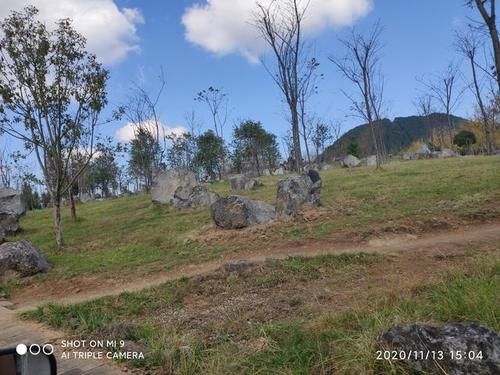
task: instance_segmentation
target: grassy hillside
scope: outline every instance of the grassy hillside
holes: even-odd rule
[[[32,211],[20,221],[23,231],[18,237],[31,240],[41,248],[54,268],[52,272],[37,277],[34,281],[89,275],[128,279],[190,263],[202,262],[227,253],[288,246],[309,240],[342,241],[355,241],[386,233],[417,233],[438,228],[448,228],[461,223],[489,220],[500,217],[500,157],[479,157],[391,163],[378,172],[368,168],[361,168],[353,170],[339,169],[323,172],[322,205],[319,216],[298,218],[295,222],[275,224],[269,227],[243,231],[220,231],[213,229],[208,209],[178,211],[168,206],[154,206],[146,195],[83,204],[78,206],[78,222],[74,223],[69,219],[69,209],[64,210],[63,224],[66,246],[62,252],[55,251],[52,227],[52,210]],[[278,177],[263,178],[265,187],[245,194],[273,204]],[[231,193],[228,184],[223,183],[212,186],[222,195]]]
[[[393,120],[384,119],[377,124],[380,130],[383,141],[389,154],[397,154],[409,147],[412,143],[429,139],[433,129],[448,128],[447,116],[444,114],[435,113],[425,117],[421,116],[400,117]],[[335,156],[347,155],[347,150],[350,144],[355,141],[359,144],[362,157],[374,154],[373,146],[369,125],[365,124],[354,128],[346,133],[333,145],[327,148],[325,152],[326,160],[330,160]],[[468,120],[457,117],[453,117],[454,122],[457,127]]]
[[[125,340],[125,349],[144,352],[145,359],[122,363],[140,373],[197,374],[411,374],[401,363],[376,360],[377,337],[392,325],[413,322],[477,321],[498,330],[500,254],[498,243],[479,242],[429,243],[419,250],[396,253],[324,255],[311,258],[292,257],[255,264],[241,274],[230,274],[222,268],[200,276],[184,277],[147,289],[70,305],[47,304],[22,316],[66,331],[72,338]],[[329,246],[337,242],[364,244],[363,240],[399,233],[418,233],[486,221],[497,221],[500,217],[500,157],[479,157],[391,163],[378,172],[368,168],[331,170],[323,173],[322,205],[319,215],[306,215],[292,222],[238,231],[223,231],[212,228],[208,209],[181,211],[152,205],[146,195],[85,204],[78,207],[80,221],[72,224],[65,215],[66,250],[59,253],[53,247],[50,210],[31,213],[22,220],[23,235],[41,247],[55,266],[53,271],[26,281],[41,286],[36,295],[55,285],[68,292],[85,280],[94,280],[93,288],[101,288],[105,278],[137,279],[146,274],[215,258],[221,254],[288,249],[297,244]],[[252,197],[273,203],[278,177],[264,178],[265,187],[247,194]],[[221,194],[230,193],[226,182],[212,186]]]
[[[451,321],[473,321],[488,325],[498,331],[500,327],[497,314],[500,309],[497,293],[499,288],[500,256],[498,247],[483,244],[476,247],[464,245],[457,248],[437,248],[428,252],[391,258],[364,254],[323,256],[307,259],[295,257],[279,261],[268,261],[241,274],[228,274],[222,270],[208,275],[177,280],[137,293],[127,293],[74,305],[45,305],[23,317],[43,322],[83,339],[102,338],[125,341],[125,349],[143,352],[146,358],[122,364],[145,369],[144,373],[181,374],[414,374],[398,362],[376,360],[377,337],[393,325],[418,321],[436,324]],[[438,254],[444,252],[448,255],[444,258]]]

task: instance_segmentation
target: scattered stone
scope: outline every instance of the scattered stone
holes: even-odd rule
[[[95,199],[91,194],[87,193],[81,193],[79,196],[79,201],[82,203],[86,203],[94,200]]]
[[[173,203],[174,207],[179,209],[186,208],[199,208],[209,206],[213,203],[220,198],[218,194],[212,191],[205,186],[200,185],[192,188],[183,187],[179,187],[176,191],[174,195]]]
[[[446,158],[457,157],[457,153],[450,149],[446,149],[446,148],[438,152],[437,153],[437,157],[440,158]]]
[[[321,168],[322,171],[326,171],[334,169],[334,166],[330,164],[324,164]]]
[[[14,235],[19,229],[19,217],[27,211],[23,201],[21,193],[11,188],[0,188],[0,241],[7,235]]]
[[[247,191],[256,189],[263,186],[262,182],[256,179],[251,179],[246,177],[246,176],[239,174],[241,175],[235,175],[230,178],[230,182],[232,190],[239,191]]]
[[[429,158],[432,157],[432,153],[428,145],[424,143],[420,147],[417,151],[410,155],[410,159],[412,160],[416,160]]]
[[[279,167],[281,168],[276,169],[274,173],[274,175],[284,175],[285,173],[285,171],[283,167]]]
[[[16,242],[8,242],[0,245],[0,275],[6,271],[13,271],[22,277],[31,276],[41,272],[45,272],[49,270],[49,266],[45,258],[37,248],[30,242],[25,240],[24,240]]]
[[[307,208],[318,207],[320,203],[321,178],[318,172],[314,170],[309,170],[309,171],[300,175],[287,178],[283,180],[279,181],[277,190],[276,205],[276,211],[279,217],[296,215],[299,210],[303,208]]]
[[[361,162],[358,158],[352,155],[347,155],[343,160],[343,165],[348,168],[353,168],[359,166]]]
[[[245,260],[236,260],[238,261],[229,262],[223,265],[226,272],[231,273],[241,273],[249,269],[255,263]]]
[[[271,173],[269,169],[264,169],[262,173],[264,177],[265,176],[271,176]]]
[[[379,338],[380,345],[382,350],[394,350],[398,352],[410,352],[437,353],[441,352],[445,355],[442,360],[433,360],[430,355],[428,359],[416,358],[406,359],[405,361],[413,370],[435,373],[443,373],[459,375],[472,374],[500,374],[500,336],[492,329],[476,323],[455,323],[436,327],[427,325],[415,324],[403,326],[397,326],[390,329]],[[480,351],[483,359],[472,360],[469,356],[477,356]],[[455,353],[455,358],[451,358],[450,353]]]
[[[157,173],[153,180],[153,184],[151,190],[151,197],[153,202],[163,204],[172,204],[176,192],[179,187],[185,187],[188,189],[194,188],[197,184],[196,177],[193,172],[185,170],[169,170],[167,171],[161,171]]]
[[[366,160],[367,166],[372,167],[378,166],[377,165],[377,156],[375,155],[370,155],[372,156],[368,156]]]
[[[219,199],[211,205],[211,215],[216,225],[222,228],[229,229],[239,229],[258,224],[266,224],[272,221],[275,215],[275,211],[273,207],[263,202],[250,199],[238,196],[230,196]]]

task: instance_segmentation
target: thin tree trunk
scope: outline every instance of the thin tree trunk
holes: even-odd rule
[[[496,24],[495,4],[495,0],[491,0],[491,14],[488,14],[484,4],[484,0],[475,0],[478,9],[480,13],[488,28],[492,43],[493,51],[495,62],[496,74],[496,78],[499,90],[500,92],[500,44],[498,32]]]
[[[56,243],[59,250],[64,246],[62,230],[61,215],[61,200],[60,198],[56,198],[55,200],[54,198],[54,221],[55,231]]]
[[[76,207],[74,197],[70,189],[69,193],[70,201],[70,206],[71,218],[73,222],[76,222],[77,220]]]
[[[300,173],[302,169],[302,161],[300,140],[299,121],[297,109],[291,108],[292,120],[292,133],[294,146],[295,172]]]

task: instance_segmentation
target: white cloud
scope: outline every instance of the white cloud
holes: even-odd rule
[[[135,138],[135,132],[137,129],[138,124],[129,123],[116,131],[115,135],[118,140],[122,142],[129,142]],[[181,127],[170,127],[166,125],[162,124],[160,131],[160,136],[163,137],[173,134],[178,136],[188,132],[185,128]],[[156,127],[154,122],[152,120],[143,125],[154,134],[156,131]]]
[[[4,18],[13,10],[19,10],[28,5],[33,5],[40,10],[39,17],[45,22],[48,27],[52,27],[56,21],[62,18],[71,18],[77,31],[86,37],[89,50],[97,55],[100,61],[106,64],[111,64],[121,61],[131,52],[139,50],[139,39],[137,35],[137,25],[144,23],[144,19],[140,11],[135,8],[127,8],[119,9],[113,0],[0,0],[0,19]]]
[[[233,53],[238,53],[244,56],[251,62],[257,61],[258,56],[266,51],[266,46],[259,36],[258,32],[252,22],[256,9],[256,0],[207,0],[202,3],[196,4],[186,9],[182,19],[186,31],[185,35],[187,40],[206,49],[211,52],[218,55],[225,55]],[[309,35],[319,33],[331,27],[347,26],[352,24],[359,18],[369,13],[372,8],[372,0],[311,0],[304,22],[304,32]],[[273,0],[260,0],[264,4]]]

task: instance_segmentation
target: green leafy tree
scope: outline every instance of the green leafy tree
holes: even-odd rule
[[[116,160],[117,154],[122,151],[121,144],[113,145],[111,138],[107,138],[105,142],[100,143],[96,146],[97,152],[95,159],[91,162],[90,169],[90,178],[92,189],[99,189],[104,197],[110,197],[113,190],[117,189],[119,184],[118,181],[118,177],[120,170]]]
[[[42,170],[46,187],[51,197],[54,208],[54,219],[56,243],[59,248],[63,246],[63,234],[61,222],[61,199],[72,186],[79,173],[70,175],[70,161],[77,150],[86,150],[86,162],[81,171],[92,158],[94,133],[101,112],[107,101],[106,85],[108,73],[97,60],[95,56],[86,51],[86,40],[73,28],[70,20],[64,19],[58,21],[54,30],[50,32],[44,24],[37,19],[38,11],[35,7],[30,6],[19,12],[13,12],[0,23],[0,121],[1,131],[21,140],[29,151],[33,152]]]
[[[320,154],[324,152],[326,144],[333,139],[333,134],[332,136],[331,128],[322,121],[317,121],[314,126],[311,139],[315,148],[316,154],[317,159]]]
[[[31,211],[36,209],[40,209],[43,207],[42,206],[39,194],[36,190],[34,192],[32,185],[27,181],[26,180],[23,184],[21,195],[26,206],[26,209]]]
[[[158,160],[158,156],[162,151],[156,139],[150,131],[143,127],[139,127],[134,138],[130,143],[129,173],[139,181],[147,192],[149,192],[151,188],[156,167],[156,161]]]
[[[170,168],[175,169],[187,169],[196,172],[196,167],[194,161],[196,154],[197,143],[196,139],[190,132],[179,135],[172,134],[167,136],[167,138],[170,142],[170,146],[167,150],[167,162]]]
[[[202,169],[212,178],[222,178],[223,162],[226,152],[223,139],[217,136],[212,130],[208,130],[197,138],[197,152],[195,158],[195,164]]]
[[[241,172],[246,166],[260,175],[264,168],[274,169],[280,157],[279,148],[275,135],[269,133],[263,128],[261,123],[249,120],[243,122],[238,126],[234,128],[233,135],[233,146],[234,150],[233,155],[233,165]]]
[[[360,158],[360,156],[361,152],[360,147],[357,141],[353,140],[349,145],[347,150],[348,154],[352,155],[358,158]]]
[[[476,144],[477,140],[475,134],[471,132],[466,130],[462,130],[454,136],[453,144],[454,142],[454,144],[462,149],[463,153],[469,152],[472,145]]]

